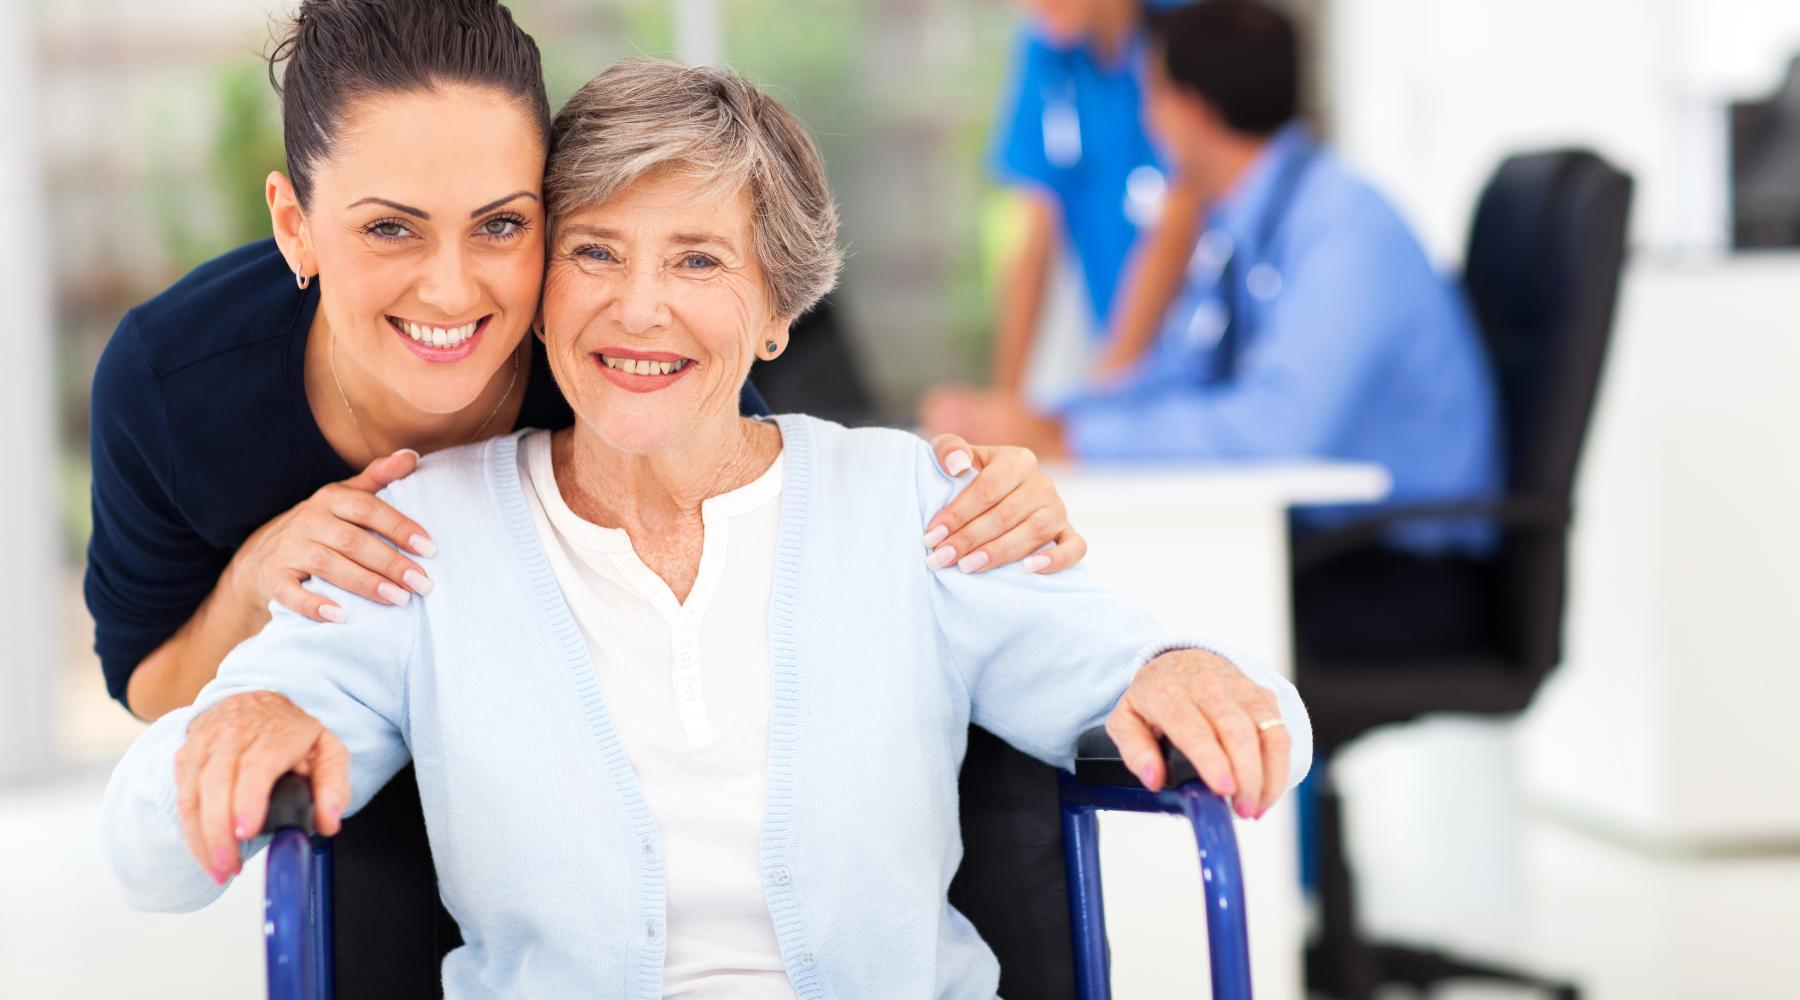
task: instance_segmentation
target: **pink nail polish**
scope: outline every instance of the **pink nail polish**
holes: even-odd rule
[[[404,606],[410,598],[410,594],[386,580],[377,585],[377,593],[392,606]]]
[[[927,560],[928,567],[933,570],[941,570],[956,561],[956,551],[950,546],[940,546],[930,553]]]
[[[970,455],[966,451],[958,450],[946,456],[944,462],[944,468],[951,476],[959,476],[970,468],[972,464]]]
[[[403,578],[409,588],[422,596],[429,595],[434,587],[432,581],[423,574],[415,570],[408,569],[403,573]]]
[[[1045,555],[1032,555],[1023,560],[1021,564],[1023,569],[1031,573],[1039,573],[1049,566],[1051,559]]]
[[[958,568],[965,573],[972,573],[984,567],[990,561],[988,556],[985,552],[975,551],[958,562]]]
[[[418,555],[425,558],[430,558],[436,556],[438,550],[434,542],[422,534],[414,534],[409,541],[409,547]]]
[[[249,839],[247,831],[247,824],[241,819],[235,823],[233,830],[234,838],[241,842]]]
[[[949,531],[947,527],[939,525],[925,534],[923,540],[924,546],[928,549],[934,549],[948,537]]]
[[[329,604],[320,606],[320,616],[332,623],[341,624],[345,622],[347,617],[343,609],[336,605]]]

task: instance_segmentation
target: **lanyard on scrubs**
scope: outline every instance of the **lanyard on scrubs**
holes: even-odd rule
[[[1291,212],[1299,186],[1317,157],[1316,149],[1309,149],[1302,154],[1291,157],[1283,165],[1271,189],[1269,205],[1259,224],[1253,249],[1261,259],[1253,265],[1245,266],[1243,247],[1234,247],[1224,264],[1220,280],[1228,315],[1214,352],[1213,380],[1228,380],[1235,376],[1240,355],[1255,327],[1254,311],[1243,297],[1246,292],[1258,302],[1271,302],[1281,291],[1283,280],[1279,271],[1269,262],[1275,257],[1280,237]]]

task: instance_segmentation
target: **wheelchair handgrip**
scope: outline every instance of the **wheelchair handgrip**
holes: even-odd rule
[[[316,833],[310,779],[290,771],[277,780],[272,790],[269,805],[262,832],[266,834],[272,834],[283,828],[297,828],[310,837]]]
[[[1075,775],[1078,780],[1087,783],[1142,788],[1142,783],[1125,762],[1106,729],[1102,726],[1093,728],[1080,735],[1077,746]],[[1199,780],[1197,768],[1164,736],[1160,741],[1164,756],[1166,788],[1175,788],[1189,781]]]

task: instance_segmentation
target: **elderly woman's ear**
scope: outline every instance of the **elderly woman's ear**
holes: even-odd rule
[[[756,348],[757,357],[765,361],[772,361],[786,350],[789,338],[790,324],[786,321],[779,321],[765,331],[762,341]]]

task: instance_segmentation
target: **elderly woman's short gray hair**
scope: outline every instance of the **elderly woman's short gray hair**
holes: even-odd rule
[[[837,242],[838,215],[830,193],[822,157],[805,127],[783,106],[734,73],[711,67],[691,67],[671,61],[639,58],[621,61],[582,87],[555,116],[544,189],[552,222],[605,200],[649,174],[665,168],[681,169],[705,180],[709,189],[722,194],[748,187],[752,203],[754,250],[764,271],[776,316],[792,318],[806,311],[834,286],[843,257]]]

